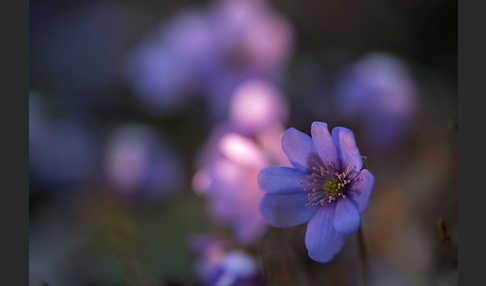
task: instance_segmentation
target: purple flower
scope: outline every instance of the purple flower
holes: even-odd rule
[[[388,147],[398,141],[410,125],[418,106],[417,89],[413,80],[405,65],[398,59],[386,54],[374,53],[363,58],[352,66],[339,81],[337,91],[338,108],[344,118],[358,120],[364,129],[363,133],[368,135],[362,139],[369,141],[370,145],[379,148]]]
[[[196,274],[201,280],[207,282],[204,284],[210,284],[214,277],[218,275],[222,261],[224,258],[226,252],[225,250],[228,245],[228,242],[210,234],[197,234],[195,235],[191,235],[188,240],[188,245],[190,249],[198,253],[200,256],[196,261],[194,266]]]
[[[311,127],[312,138],[305,134],[293,128],[288,129],[282,136],[282,148],[294,168],[284,167],[268,167],[260,171],[257,182],[265,193],[260,203],[260,210],[266,222],[276,227],[291,227],[308,222],[305,238],[305,245],[311,258],[319,262],[329,262],[341,250],[348,235],[357,231],[360,224],[360,215],[367,207],[374,181],[373,175],[367,170],[362,168],[362,159],[352,131],[343,127],[336,127],[332,130],[332,134],[328,131],[327,124],[322,122],[314,122]]]
[[[205,94],[207,98],[212,115],[218,119],[225,117],[230,99],[239,85],[248,80],[258,78],[273,82],[278,81],[281,70],[291,53],[293,41],[293,31],[291,26],[284,17],[275,12],[265,1],[229,0],[218,1],[210,7],[208,15],[211,20],[216,46],[216,57],[207,67],[204,77]]]
[[[292,49],[293,37],[293,31],[292,27],[283,16],[276,12],[268,5],[267,1],[253,0],[222,0],[216,2],[210,11],[213,22],[215,33],[219,42],[220,53],[225,64],[234,68],[242,70],[248,69],[256,72],[271,73],[277,71],[290,55]]]
[[[153,199],[160,198],[177,189],[181,186],[183,173],[181,163],[175,152],[158,136],[150,128],[140,125],[131,124],[123,126],[114,131],[110,137],[107,145],[107,149],[105,161],[105,173],[110,183],[121,193],[127,195],[139,196],[145,198]]]
[[[261,215],[258,211],[258,204],[263,194],[257,184],[257,178],[258,170],[267,165],[267,159],[260,149],[249,139],[235,133],[226,133],[217,142],[215,157],[211,158],[197,174],[200,176],[203,171],[208,182],[207,189],[196,188],[208,198],[209,210],[212,216],[216,221],[226,225],[230,225],[233,229],[237,240],[243,243],[248,243],[252,241],[263,233],[264,227],[263,219]]]
[[[231,126],[224,126],[215,130],[203,152],[201,158],[202,163],[194,177],[193,184],[195,191],[204,196],[208,199],[209,211],[213,219],[217,222],[231,227],[239,243],[250,243],[262,235],[265,229],[265,225],[261,214],[258,210],[259,203],[264,193],[259,187],[257,181],[258,172],[264,167],[276,163],[280,165],[286,164],[285,160],[281,160],[280,153],[273,149],[277,145],[268,141],[279,141],[279,138],[272,133],[265,134],[266,144],[261,144],[257,138],[251,138],[235,132]]]
[[[232,250],[226,254],[221,264],[220,274],[215,277],[214,285],[239,286],[239,285],[254,286],[263,285],[257,265],[255,261],[251,256],[244,252],[239,250]]]
[[[182,106],[188,99],[188,95],[199,87],[204,69],[213,59],[214,49],[214,36],[211,32],[204,10],[189,9],[173,18],[167,25],[163,25],[148,38],[134,53],[128,67],[128,75],[142,104],[151,111],[162,110],[166,112]]]
[[[137,49],[129,65],[128,76],[142,104],[151,111],[174,111],[190,100],[189,96],[202,96],[210,111],[211,119],[221,119],[227,116],[228,105],[236,87],[245,80],[256,77],[274,81],[278,78],[278,74],[291,53],[293,34],[290,24],[263,1],[221,0],[206,8],[192,8],[177,15]]]
[[[248,80],[237,87],[231,100],[230,107],[230,116],[231,120],[235,125],[243,130],[257,132],[281,123],[286,121],[288,116],[288,105],[278,89],[268,82],[260,80]]]
[[[195,269],[198,276],[206,285],[210,286],[223,285],[227,286],[248,285],[262,285],[262,283],[259,269],[255,261],[251,256],[244,252],[236,249],[228,250],[228,242],[217,238],[211,235],[200,234],[190,237],[189,247],[201,254],[195,264]]]

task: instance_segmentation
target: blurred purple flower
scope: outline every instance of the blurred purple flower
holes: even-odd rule
[[[208,24],[205,13],[195,9],[189,9],[178,15],[167,24],[160,27],[136,50],[130,63],[128,72],[136,92],[143,105],[151,111],[161,110],[166,112],[179,107],[187,101],[187,95],[200,87],[204,67],[208,65],[213,59],[214,45],[213,35]]]
[[[338,83],[337,92],[338,107],[344,118],[358,120],[364,127],[365,140],[370,141],[370,145],[379,148],[390,146],[399,140],[411,123],[418,106],[417,89],[414,82],[405,65],[398,59],[384,53],[374,53],[365,57],[352,66],[344,75]]]
[[[258,170],[266,165],[266,159],[256,145],[248,139],[235,133],[226,133],[218,142],[219,152],[221,152],[218,157],[209,162],[198,174],[205,172],[208,183],[208,189],[203,189],[198,185],[196,190],[202,191],[209,201],[209,207],[211,214],[215,220],[221,223],[231,225],[235,234],[237,240],[244,243],[250,242],[261,235],[264,229],[264,224],[261,216],[258,211],[258,203],[263,194],[256,183],[257,174]],[[227,152],[228,158],[223,154]]]
[[[31,95],[29,98],[29,165],[34,177],[38,178],[45,183],[55,186],[65,186],[78,183],[95,174],[98,156],[98,143],[96,139],[81,123],[74,119],[70,118],[57,119],[53,120],[47,116],[42,100],[37,96]]]
[[[227,108],[235,88],[241,83],[249,78],[258,77],[273,80],[289,55],[292,44],[292,29],[282,16],[278,15],[261,1],[223,1],[217,2],[208,9],[189,9],[178,15],[166,25],[162,27],[137,50],[129,67],[129,75],[136,92],[142,103],[152,111],[172,111],[180,107],[189,100],[188,95],[203,95],[211,111],[211,116],[220,119],[226,117]]]
[[[189,237],[188,243],[190,249],[201,255],[197,260],[194,266],[197,276],[203,281],[208,284],[217,276],[220,269],[221,264],[224,258],[226,252],[225,250],[228,246],[228,242],[209,234],[197,234]]]
[[[251,286],[263,285],[262,279],[258,270],[258,267],[255,261],[251,256],[244,252],[239,250],[232,250],[226,254],[221,264],[221,269],[219,275],[216,276],[214,280],[215,280],[213,285],[222,286],[236,286],[240,285]]]
[[[314,122],[311,127],[312,138],[305,134],[293,128],[288,129],[282,136],[282,147],[294,168],[284,167],[267,167],[258,174],[258,184],[265,193],[260,204],[260,209],[265,221],[276,227],[291,227],[308,222],[305,238],[305,245],[311,258],[319,262],[330,262],[342,248],[347,235],[356,232],[360,224],[360,214],[366,210],[374,182],[374,176],[367,170],[362,168],[362,159],[352,131],[343,127],[335,127],[330,135],[326,122]]]
[[[261,146],[258,141],[235,132],[232,126],[223,126],[215,131],[204,150],[201,157],[202,164],[193,179],[193,188],[199,193],[207,197],[211,215],[217,222],[231,226],[238,241],[242,243],[250,243],[263,234],[265,227],[263,219],[258,209],[259,202],[264,194],[257,185],[257,176],[260,169],[273,163],[285,164],[277,152],[270,152],[264,147],[272,147],[276,145]],[[269,137],[273,140],[279,140],[279,137]]]
[[[173,191],[177,190],[182,185],[183,172],[181,163],[176,153],[158,136],[150,128],[140,125],[133,124],[119,127],[111,135],[107,144],[105,163],[105,172],[108,179],[119,192],[125,195],[153,199],[162,197]]]
[[[289,56],[292,48],[293,32],[291,25],[287,22],[285,18],[276,12],[268,5],[267,1],[255,0],[222,0],[216,2],[211,8],[210,13],[219,45],[221,59],[224,65],[242,70],[248,69],[258,73],[274,73],[278,71]]]
[[[293,31],[291,26],[284,17],[278,14],[264,1],[221,0],[214,3],[208,13],[213,28],[216,45],[216,57],[206,68],[203,81],[205,88],[204,93],[208,100],[208,104],[213,116],[217,119],[226,118],[228,107],[238,87],[246,82],[256,79],[262,79],[268,82],[275,82],[279,78],[281,70],[291,53],[293,41]]]
[[[193,250],[198,252],[202,256],[196,261],[195,268],[196,272],[199,278],[204,281],[204,285],[213,286],[262,285],[260,274],[258,267],[254,259],[245,252],[238,250],[225,250],[228,246],[226,242],[210,235],[197,235],[190,238],[190,246]]]
[[[269,83],[261,80],[250,80],[241,84],[235,91],[230,104],[230,120],[240,129],[252,132],[257,132],[281,123],[286,121],[288,116],[288,106],[282,95],[280,94],[279,90]]]

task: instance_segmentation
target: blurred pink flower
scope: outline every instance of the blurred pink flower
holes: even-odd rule
[[[264,167],[274,164],[287,164],[276,150],[272,150],[272,145],[263,146],[255,136],[246,136],[235,132],[233,126],[220,126],[212,135],[201,156],[201,166],[194,177],[193,184],[195,191],[208,199],[209,211],[213,218],[220,223],[231,226],[237,240],[242,243],[250,243],[263,234],[265,227],[263,219],[259,211],[259,203],[263,194],[257,183],[258,171]],[[273,140],[280,140],[280,137],[274,137]]]
[[[230,104],[230,119],[237,126],[245,130],[259,131],[277,124],[286,121],[288,116],[288,105],[278,89],[271,84],[261,80],[249,80],[239,85],[235,91]]]
[[[241,69],[243,67],[248,67],[258,72],[271,73],[277,71],[290,55],[292,49],[293,39],[293,30],[290,24],[286,19],[271,8],[266,1],[256,0],[222,0],[217,2],[212,6],[212,10],[216,33],[221,43],[221,53],[227,57],[226,59],[233,63],[239,64]]]

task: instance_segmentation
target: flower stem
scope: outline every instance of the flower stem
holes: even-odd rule
[[[358,230],[358,240],[360,251],[360,256],[362,264],[362,271],[363,285],[366,286],[367,284],[367,269],[366,265],[367,259],[367,252],[364,239],[364,235],[363,234],[361,224]]]

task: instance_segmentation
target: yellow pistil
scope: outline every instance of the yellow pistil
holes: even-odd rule
[[[324,184],[323,188],[328,196],[333,196],[338,194],[341,189],[341,185],[338,180],[334,178],[329,178],[331,179],[326,180]]]

